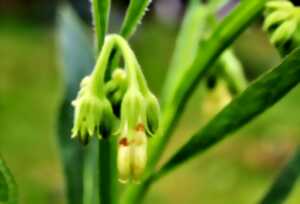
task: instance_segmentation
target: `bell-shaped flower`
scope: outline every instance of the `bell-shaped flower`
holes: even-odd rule
[[[78,138],[82,144],[87,144],[92,137],[96,136],[99,138],[107,136],[111,133],[114,124],[113,119],[113,114],[110,102],[104,97],[100,97],[96,95],[91,92],[89,87],[90,83],[89,78],[84,78],[81,84],[81,89],[79,92],[78,97],[71,103],[75,107],[74,124],[72,130],[72,138]]]

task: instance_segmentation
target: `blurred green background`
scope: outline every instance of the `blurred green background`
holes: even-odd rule
[[[61,69],[57,50],[55,26],[55,1],[0,0],[0,7],[0,152],[11,169],[19,186],[20,204],[47,204],[53,203],[60,204],[65,203],[64,197],[63,178],[56,140],[56,122],[57,112],[63,92]],[[147,197],[147,203],[216,204],[249,204],[256,203],[266,191],[300,140],[300,86],[291,92],[287,97],[265,113],[229,138],[199,157],[189,162],[170,174],[154,185]],[[170,0],[159,0],[154,2],[143,23],[131,43],[143,68],[150,85],[156,94],[158,94],[167,71],[167,67],[171,56],[184,7],[182,1]],[[280,60],[276,52],[269,43],[266,35],[262,32],[258,21],[237,40],[234,46],[236,53],[241,59],[248,77],[251,81],[264,71],[277,64]],[[190,135],[207,121],[202,112],[201,105],[204,99],[199,89],[191,100],[164,157],[166,158],[187,140]],[[116,1],[112,14],[112,32],[119,25],[125,10],[126,2]],[[87,1],[80,1],[72,0],[73,4],[82,17],[88,22],[90,20]],[[287,204],[300,204],[300,180],[291,194]]]

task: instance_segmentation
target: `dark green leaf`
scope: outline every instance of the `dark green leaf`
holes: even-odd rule
[[[108,27],[109,20],[110,6],[111,3],[110,0],[92,0],[93,15],[93,19],[95,28],[97,45],[99,52],[103,44]]]
[[[265,196],[260,203],[263,204],[279,204],[284,203],[295,184],[300,175],[300,149],[299,145],[294,154],[280,173],[278,177],[273,184],[268,192]]]
[[[293,88],[300,82],[300,47],[293,52],[277,67],[261,76],[261,77],[252,83],[241,95],[236,98],[209,122],[204,128],[199,131],[164,165],[157,175],[161,176],[175,167],[183,163],[197,154],[202,152],[219,142],[229,134],[237,130],[248,123],[254,118],[269,108],[288,93]]]
[[[0,203],[7,204],[16,204],[17,202],[17,188],[14,179],[5,163],[1,157],[0,155]]]
[[[122,25],[122,27],[120,33],[123,37],[128,38],[134,33],[136,29],[144,15],[146,11],[148,6],[151,2],[151,0],[130,0],[130,4],[127,10],[125,19]]]
[[[76,141],[70,139],[70,135],[73,122],[73,109],[71,106],[71,101],[76,97],[81,79],[90,72],[94,64],[94,57],[92,46],[88,36],[83,26],[71,8],[67,6],[64,6],[59,8],[58,29],[58,40],[60,51],[60,56],[63,67],[63,80],[65,89],[64,96],[59,114],[58,123],[58,140],[62,158],[66,181],[66,187],[69,204],[82,204],[83,196],[83,161],[84,151],[81,145]]]

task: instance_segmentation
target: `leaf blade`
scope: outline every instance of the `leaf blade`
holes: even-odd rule
[[[104,42],[105,36],[107,32],[108,28],[111,3],[111,1],[109,0],[92,0],[93,16],[94,25],[96,34],[96,39],[98,52],[101,48]]]
[[[129,38],[135,31],[141,20],[145,14],[147,8],[151,2],[151,0],[130,0],[130,3],[126,13],[126,15],[121,28],[120,33],[124,38]]]
[[[284,203],[295,184],[300,175],[300,147],[298,146],[295,151],[294,154],[283,169],[282,169],[277,178],[267,193],[259,203],[264,204],[268,204],[270,203],[275,204],[279,204]]]
[[[298,48],[285,59],[282,64],[269,72],[266,73],[250,85],[241,95],[236,98],[218,114],[201,130],[200,130],[162,167],[157,174],[157,178],[161,176],[177,166],[183,163],[197,154],[202,152],[223,139],[229,134],[240,128],[264,111],[273,105],[299,83],[300,79],[300,48]]]
[[[17,202],[17,187],[14,179],[10,171],[6,165],[4,161],[0,155],[0,203],[11,204],[16,204]]]

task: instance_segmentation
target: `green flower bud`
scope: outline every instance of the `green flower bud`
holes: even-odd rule
[[[271,43],[272,43],[279,46],[287,42],[293,35],[297,28],[297,21],[292,19],[293,20],[290,20],[286,21],[277,28],[271,36]]]
[[[294,48],[290,46],[294,43],[295,34],[298,28],[300,21],[300,8],[295,6],[289,1],[271,1],[266,4],[266,17],[263,28],[270,33],[270,38],[271,42],[283,53],[287,53]]]
[[[75,108],[74,125],[72,129],[72,138],[78,138],[82,144],[87,144],[92,137],[96,135],[99,139],[100,137],[109,135],[112,130],[113,126],[113,115],[111,106],[109,102],[106,98],[102,98],[91,93],[90,88],[90,79],[91,78],[87,77],[82,80],[81,86],[81,90],[80,90],[77,98],[71,103]]]
[[[276,25],[288,19],[291,15],[291,13],[279,10],[279,11],[272,12],[270,15],[268,15],[264,22],[263,29],[266,31],[270,29],[273,25]]]
[[[117,69],[113,72],[112,77],[113,80],[118,82],[118,84],[123,84],[127,82],[127,75],[126,71],[120,68]]]
[[[270,1],[266,3],[266,7],[267,11],[271,11],[279,9],[291,9],[295,6],[289,1],[281,1],[273,0],[275,1]]]
[[[135,128],[137,124],[141,123],[145,124],[146,119],[145,112],[145,101],[143,96],[139,91],[139,90],[133,87],[132,87],[125,93],[121,106],[121,128],[122,130],[126,124],[130,130]]]
[[[157,99],[152,93],[148,93],[145,98],[146,104],[146,109],[147,127],[147,131],[149,135],[154,135],[157,130],[159,126],[160,112],[160,108],[159,103]]]

